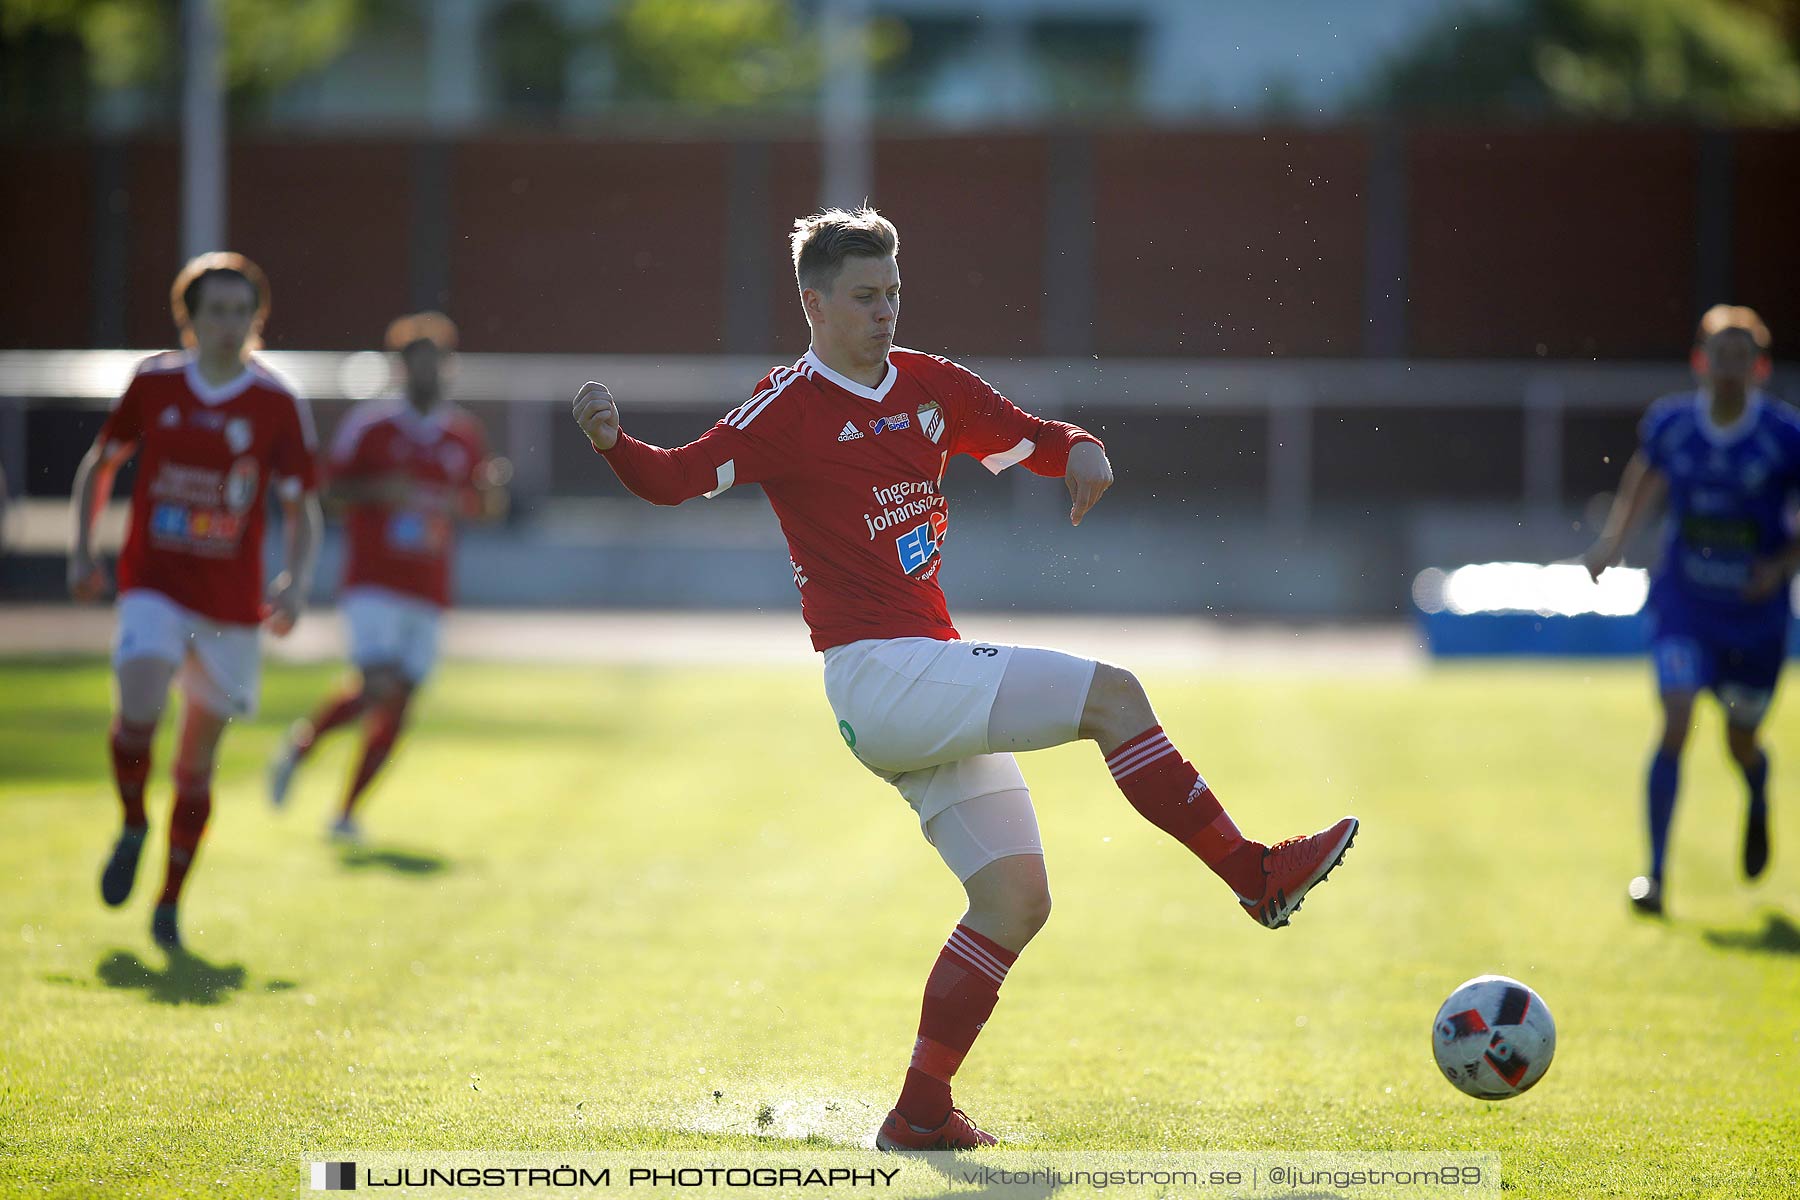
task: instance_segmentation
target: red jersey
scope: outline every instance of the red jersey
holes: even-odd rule
[[[794,365],[773,370],[746,401],[694,442],[673,451],[653,447],[624,435],[604,456],[630,491],[655,503],[672,504],[699,495],[715,496],[736,484],[761,483],[787,539],[795,578],[816,651],[863,639],[920,636],[943,640],[957,639],[938,577],[950,520],[941,484],[949,458],[967,453],[995,473],[1020,463],[1039,475],[1062,476],[1074,443],[1099,440],[1075,426],[1040,419],[1021,411],[974,373],[943,358],[896,347],[890,353],[887,373],[878,387],[868,388],[830,369],[810,351]]]
[[[404,399],[383,398],[363,402],[349,412],[334,437],[327,467],[331,478],[350,480],[402,474],[414,482],[419,502],[414,506],[352,504],[346,513],[347,557],[343,587],[378,586],[443,607],[449,604],[456,510],[463,494],[474,485],[476,470],[488,455],[480,422],[465,412],[446,403],[423,415]]]
[[[236,379],[217,387],[205,383],[190,355],[172,351],[146,359],[101,428],[103,442],[137,445],[137,466],[128,530],[118,569],[119,592],[142,588],[162,593],[186,609],[220,623],[255,624],[260,620],[264,593],[263,544],[268,486],[274,481],[285,498],[295,498],[316,487],[313,430],[309,409],[286,385],[253,360]]]

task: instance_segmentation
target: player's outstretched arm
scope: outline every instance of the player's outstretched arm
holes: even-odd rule
[[[1070,447],[1064,478],[1072,499],[1070,516],[1072,525],[1079,526],[1084,516],[1099,500],[1114,481],[1112,468],[1101,444],[1093,441],[1081,441]]]
[[[73,598],[83,603],[100,599],[111,584],[107,571],[92,552],[92,528],[100,506],[110,497],[116,472],[135,452],[136,446],[96,440],[78,466],[71,497],[71,539],[67,575],[68,587]]]
[[[1595,581],[1608,568],[1618,563],[1629,537],[1645,513],[1662,502],[1667,493],[1667,478],[1652,466],[1640,450],[1628,463],[1602,532],[1583,557],[1584,564]]]
[[[718,435],[716,429],[695,442],[671,451],[635,440],[621,430],[618,407],[604,384],[589,381],[577,392],[572,407],[574,419],[595,449],[600,452],[628,491],[652,503],[670,506],[723,489],[731,483],[708,451],[707,440]]]

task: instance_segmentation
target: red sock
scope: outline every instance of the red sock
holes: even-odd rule
[[[311,750],[320,736],[355,719],[362,714],[367,706],[363,691],[359,686],[327,700],[313,716],[296,722],[289,736],[297,759],[304,758]]]
[[[1262,844],[1245,840],[1194,767],[1186,762],[1157,725],[1133,737],[1109,754],[1106,760],[1117,785],[1142,816],[1191,850],[1244,899],[1260,897],[1263,885]]]
[[[998,990],[1017,954],[959,923],[938,957],[926,984],[918,1035],[897,1107],[904,1119],[920,1129],[933,1129],[944,1123],[951,1107],[951,1080],[998,1001]]]
[[[165,884],[157,904],[164,905],[176,904],[194,859],[211,810],[210,778],[194,780],[178,776],[176,780],[176,803],[172,818]]]
[[[125,826],[140,829],[148,825],[144,804],[144,794],[150,766],[155,725],[135,725],[116,716],[110,730],[109,745],[116,787],[123,809]]]
[[[342,810],[342,816],[349,818],[360,798],[389,757],[402,727],[410,693],[402,693],[398,698],[374,710],[369,716],[362,755],[350,785]]]

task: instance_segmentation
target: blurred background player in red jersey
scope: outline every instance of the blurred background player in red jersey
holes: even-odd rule
[[[1359,824],[1351,816],[1318,833],[1268,845],[1243,837],[1206,782],[1166,736],[1137,677],[1123,668],[1047,649],[965,641],[951,622],[939,574],[951,519],[941,485],[949,458],[967,453],[996,474],[1014,465],[1066,481],[1076,526],[1114,481],[1103,445],[1088,430],[1024,413],[974,373],[948,360],[894,344],[900,297],[897,230],[867,207],[823,212],[796,221],[790,247],[812,346],[798,362],[772,371],[745,402],[691,444],[665,451],[623,432],[617,406],[602,383],[584,384],[572,404],[576,421],[628,489],[653,503],[670,504],[760,483],[787,537],[794,576],[840,735],[862,764],[895,787],[914,809],[926,838],[963,885],[969,903],[927,978],[917,1038],[900,1097],[876,1136],[877,1148],[895,1150],[966,1149],[997,1141],[953,1104],[951,1081],[990,1015],[1011,965],[1048,918],[1050,896],[1035,811],[1014,754],[1083,739],[1097,742],[1119,791],[1145,819],[1187,848],[1226,883],[1250,918],[1280,928],[1347,851]]]
[[[269,782],[272,803],[284,805],[295,772],[324,733],[362,718],[363,748],[330,831],[334,837],[354,842],[360,835],[354,810],[393,750],[414,694],[436,664],[442,611],[449,605],[455,530],[458,519],[498,520],[507,511],[510,463],[490,456],[480,421],[446,399],[459,334],[453,322],[440,312],[424,312],[396,318],[387,331],[386,348],[396,356],[403,394],[364,401],[347,414],[334,437],[327,461],[326,499],[344,512],[347,552],[340,607],[348,627],[350,656],[357,676],[309,717],[295,723],[271,764]]]
[[[291,389],[252,357],[270,309],[270,290],[261,269],[238,254],[212,253],[190,260],[173,283],[170,305],[185,349],[151,356],[140,365],[79,466],[73,489],[73,539],[68,568],[69,591],[80,601],[99,601],[110,583],[90,541],[94,519],[123,463],[138,457],[126,540],[118,565],[117,634],[113,657],[117,702],[109,746],[124,824],[100,879],[103,901],[117,907],[129,897],[148,826],[144,796],[155,734],[171,683],[178,673],[186,703],[173,769],[175,792],[165,883],[153,913],[152,934],[168,950],[181,948],[176,906],[210,814],[212,777],[220,738],[229,718],[253,714],[259,694],[259,622],[284,637],[299,619],[316,556],[321,524],[315,490],[314,435],[309,410]],[[286,567],[264,592],[263,553],[267,493],[272,485],[284,509]]]

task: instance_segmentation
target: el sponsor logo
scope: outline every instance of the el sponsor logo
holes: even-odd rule
[[[870,422],[870,428],[873,434],[878,435],[888,431],[905,429],[910,427],[910,418],[908,414],[898,413],[886,416]]]
[[[924,569],[936,559],[947,533],[947,515],[942,511],[932,511],[925,522],[904,533],[897,539],[896,549],[903,572],[910,576]]]

